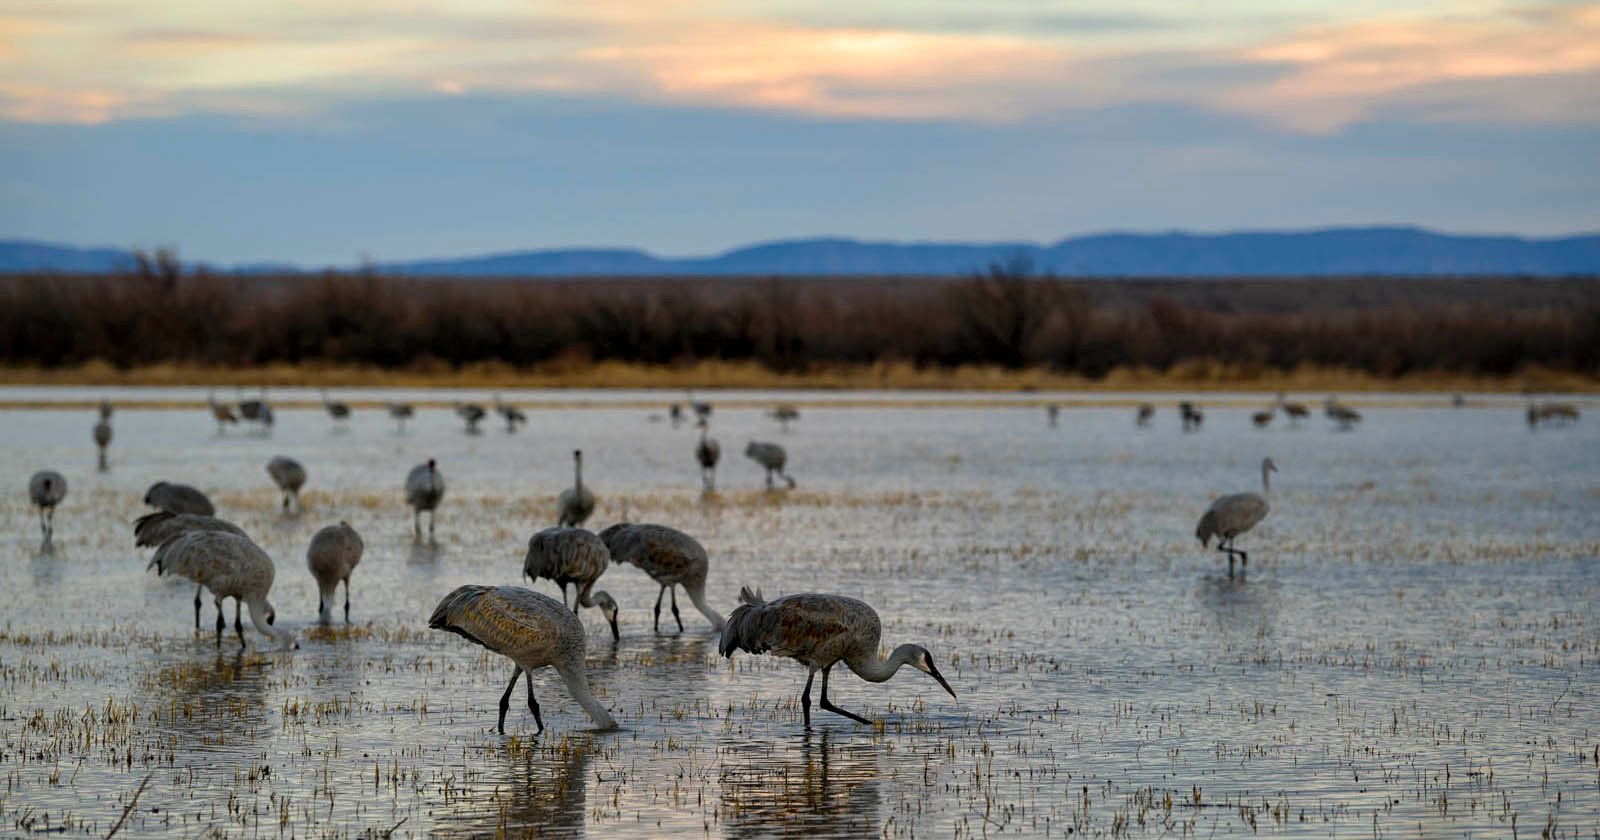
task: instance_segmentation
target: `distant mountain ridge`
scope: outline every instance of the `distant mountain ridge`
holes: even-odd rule
[[[542,250],[377,264],[378,271],[416,276],[501,277],[788,275],[884,275],[945,276],[966,274],[996,262],[1025,257],[1036,271],[1068,276],[1131,277],[1172,276],[1498,275],[1560,276],[1600,274],[1600,233],[1551,238],[1445,234],[1412,227],[1365,227],[1211,234],[1173,233],[1111,233],[1071,237],[1049,246],[1030,243],[887,243],[838,238],[814,238],[760,243],[705,257],[662,258],[641,250],[588,248]],[[132,252],[110,248],[84,249],[38,242],[0,240],[0,271],[104,272],[132,265]],[[248,273],[296,270],[292,265],[273,263],[212,269]]]

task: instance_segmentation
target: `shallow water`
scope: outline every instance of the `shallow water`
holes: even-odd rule
[[[1454,410],[1429,397],[1366,401],[1360,430],[1335,433],[1319,415],[1301,428],[1252,429],[1243,408],[1212,408],[1203,433],[1182,435],[1170,410],[1141,432],[1125,408],[1072,408],[1049,430],[1042,412],[968,395],[972,406],[896,407],[897,394],[872,394],[873,406],[832,407],[803,395],[746,393],[713,416],[724,451],[717,498],[700,497],[691,427],[651,421],[642,405],[679,394],[550,395],[514,436],[491,420],[473,437],[445,409],[424,410],[403,436],[380,410],[362,411],[342,430],[317,409],[281,410],[271,438],[217,430],[203,409],[118,411],[110,473],[94,473],[89,410],[0,410],[1,462],[15,489],[0,500],[0,590],[7,594],[0,644],[0,826],[8,833],[107,834],[147,778],[118,835],[478,835],[707,836],[1230,835],[1586,836],[1600,832],[1600,445],[1594,421],[1529,432],[1516,400]],[[818,710],[809,733],[801,724],[802,666],[766,657],[719,658],[707,621],[683,598],[684,635],[651,633],[655,585],[633,567],[613,568],[599,584],[620,602],[623,640],[614,646],[598,612],[586,610],[592,682],[626,729],[596,734],[551,672],[534,676],[547,728],[538,738],[519,687],[502,738],[493,729],[510,664],[424,622],[439,597],[461,583],[517,584],[527,536],[554,521],[555,494],[571,483],[571,449],[580,448],[599,503],[591,527],[625,519],[666,523],[698,536],[713,557],[708,600],[726,614],[745,583],[774,595],[819,589],[861,596],[880,611],[886,644],[925,643],[960,696],[955,702],[915,670],[879,686],[836,672],[832,700],[883,723],[869,728]],[[242,655],[230,629],[218,653],[205,603],[205,632],[193,631],[192,586],[155,577],[129,536],[145,486],[160,478],[197,484],[277,559],[273,605],[302,648],[282,653],[250,628]],[[368,551],[353,579],[352,628],[314,629],[316,593],[302,558],[312,532],[343,518],[363,533]],[[1258,489],[1262,456],[1276,459],[1270,518],[1238,543],[1252,554],[1247,580],[1228,581],[1220,556],[1194,542],[1194,521],[1215,494]],[[415,545],[399,487],[406,470],[433,456],[449,482],[435,547]],[[24,493],[28,474],[49,466],[71,485],[47,553]],[[278,452],[299,458],[310,472],[305,516],[283,517],[263,464]],[[751,437],[784,443],[799,489],[767,495],[759,468],[739,454]],[[97,389],[0,389],[0,403],[97,400]],[[804,417],[785,435],[753,405],[799,400]],[[204,399],[204,392],[119,391],[123,403]]]

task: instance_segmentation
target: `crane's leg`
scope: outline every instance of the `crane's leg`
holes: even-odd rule
[[[497,727],[499,733],[504,735],[504,722],[509,706],[510,698],[519,677],[523,675],[523,670],[518,664],[515,668],[507,688],[500,699],[499,708],[499,717]]]
[[[286,514],[288,512],[290,505],[290,495],[287,491],[282,495],[281,508]]]
[[[863,724],[871,724],[869,720],[834,705],[829,701],[827,691],[830,672],[832,665],[822,669],[822,691],[820,704],[821,708],[849,718]]]
[[[658,597],[654,607],[654,618],[653,629],[656,634],[659,634],[659,620],[661,609],[661,605],[667,589],[667,586],[662,586],[658,593]]]
[[[43,540],[48,541],[49,537],[49,530],[46,519],[45,508],[41,507],[39,513],[39,517],[41,532],[41,536]]]
[[[810,725],[810,711],[811,703],[810,694],[813,680],[817,671],[817,668],[810,668],[808,672],[808,678],[803,691],[801,699],[803,714],[804,725],[809,729]]]
[[[1234,578],[1234,564],[1235,558],[1232,550],[1230,546],[1231,539],[1225,537],[1218,542],[1218,550],[1228,555],[1228,576],[1230,580]]]
[[[420,513],[421,513],[420,509],[414,508],[414,541],[421,542]]]
[[[223,633],[226,627],[226,622],[224,616],[222,598],[218,596],[215,600],[215,605],[217,609],[216,630],[216,644],[219,650]]]
[[[194,599],[195,615],[195,628],[198,632],[201,628],[201,615],[202,609],[201,594],[203,590],[203,585],[197,585]]]
[[[428,534],[430,543],[434,542],[435,540],[436,510],[429,510],[429,516],[430,520]]]
[[[541,734],[544,728],[539,705],[534,695],[531,680],[531,672],[524,672],[524,678],[528,696],[529,708],[535,719],[537,728],[535,735]]]
[[[676,603],[675,592],[675,586],[669,587],[671,606],[671,611],[676,622],[680,635],[684,630],[684,626],[682,623],[678,607]]]
[[[781,474],[782,476],[791,490],[796,487],[796,481],[792,476],[785,472]]]
[[[106,472],[108,469],[106,457],[106,451],[104,447],[100,447],[98,454],[98,461],[97,463],[98,471],[102,472]]]
[[[350,586],[348,576],[344,581],[345,594],[344,613],[345,620],[347,625],[350,623]]]
[[[236,596],[235,601],[235,617],[234,626],[240,642],[241,649],[246,648],[246,643],[241,618],[241,602]]]

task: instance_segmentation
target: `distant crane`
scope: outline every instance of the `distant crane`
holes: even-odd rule
[[[1219,537],[1218,550],[1229,556],[1229,579],[1234,577],[1234,560],[1236,554],[1247,572],[1248,553],[1233,547],[1234,538],[1252,529],[1266,517],[1270,509],[1268,504],[1269,474],[1278,470],[1271,458],[1265,458],[1261,466],[1263,487],[1261,495],[1249,492],[1225,495],[1215,500],[1199,520],[1195,534],[1205,548],[1213,536]]]
[[[527,671],[549,666],[556,668],[573,698],[586,712],[599,729],[617,729],[617,723],[592,692],[588,684],[585,663],[586,643],[584,627],[576,616],[553,598],[518,587],[494,587],[467,585],[456,589],[439,602],[429,621],[430,628],[454,633],[512,660],[515,666],[510,682],[500,701],[497,729],[502,735],[510,698],[518,677],[525,677],[529,706],[537,725],[536,736],[545,728]]]
[[[387,405],[387,410],[390,417],[397,421],[398,426],[397,433],[404,434],[406,421],[414,416],[414,409],[411,403],[390,401]]]
[[[282,493],[282,509],[286,514],[291,508],[291,501],[296,512],[304,512],[299,497],[299,492],[307,480],[306,470],[297,460],[283,455],[279,455],[269,459],[265,470]]]
[[[325,388],[320,390],[324,408],[332,420],[339,422],[348,421],[351,416],[351,409],[347,402],[330,400]]]
[[[414,509],[414,536],[416,540],[421,541],[420,514],[424,511],[428,511],[430,515],[428,533],[430,542],[434,537],[434,527],[436,520],[436,512],[445,492],[445,484],[442,474],[438,471],[435,459],[431,459],[415,467],[408,473],[404,486],[407,503]]]
[[[573,450],[575,476],[574,486],[562,492],[558,498],[558,524],[564,526],[577,526],[586,521],[593,512],[596,504],[594,494],[582,483],[582,450]]]
[[[700,467],[704,493],[711,494],[715,492],[715,471],[720,458],[720,444],[714,439],[708,437],[708,425],[704,420],[698,424],[701,434],[695,449],[695,457]]]
[[[188,513],[173,513],[162,509],[136,518],[134,525],[135,547],[157,547],[180,534],[190,531],[221,531],[246,537],[244,530],[233,524],[213,516]],[[195,617],[195,629],[199,631],[202,606],[203,585],[198,585],[194,599]]]
[[[606,570],[610,562],[610,554],[605,542],[592,532],[575,527],[554,527],[537,532],[530,540],[523,567],[523,574],[535,583],[540,577],[552,580],[561,589],[563,606],[567,604],[567,586],[574,585],[572,608],[575,614],[580,607],[599,607],[610,626],[615,642],[620,639],[617,617],[617,604],[606,591],[590,592],[596,582]]]
[[[149,487],[143,498],[144,503],[171,513],[186,513],[212,517],[215,513],[215,508],[211,501],[200,491],[188,485],[159,481]]]
[[[1301,421],[1308,419],[1310,415],[1310,411],[1303,403],[1286,401],[1286,394],[1279,392],[1278,397],[1278,406],[1289,419],[1291,427],[1297,427]]]
[[[34,473],[29,479],[29,498],[31,503],[39,509],[42,541],[48,545],[53,535],[53,517],[55,508],[64,498],[67,492],[67,482],[60,473],[52,470],[45,470]]]
[[[246,645],[241,618],[241,603],[248,605],[254,627],[263,634],[281,641],[288,648],[298,648],[291,633],[274,626],[275,611],[267,599],[275,574],[275,567],[270,556],[247,537],[223,531],[189,531],[178,535],[160,545],[149,565],[161,575],[171,572],[193,581],[212,592],[218,611],[216,642],[219,649],[226,624],[222,614],[222,601],[234,597],[236,606],[234,625],[242,648]]]
[[[789,424],[798,420],[800,416],[799,408],[791,404],[778,404],[768,415],[780,423],[780,431],[786,434],[789,430]]]
[[[1580,412],[1577,406],[1571,403],[1547,402],[1542,404],[1530,403],[1527,410],[1527,418],[1530,429],[1542,424],[1569,425],[1578,421],[1580,417]]]
[[[1183,432],[1199,431],[1204,421],[1204,411],[1195,403],[1188,401],[1182,401],[1178,405]]]
[[[1137,410],[1136,421],[1137,426],[1141,428],[1147,427],[1155,412],[1155,406],[1149,402],[1140,404]]]
[[[261,434],[268,434],[274,424],[274,416],[266,395],[266,391],[263,387],[259,393],[259,398],[239,401],[239,415],[246,421],[256,424]]]
[[[674,402],[669,405],[669,415],[673,428],[677,428],[683,421],[683,410],[680,403]]]
[[[102,403],[100,418],[93,427],[92,436],[97,448],[97,469],[101,472],[108,472],[108,448],[113,438],[113,431],[110,421],[110,403]]]
[[[659,621],[663,596],[671,592],[671,611],[680,631],[684,629],[676,602],[675,586],[682,585],[694,605],[717,630],[723,626],[725,620],[705,602],[704,593],[709,564],[708,556],[703,546],[688,534],[663,525],[619,523],[603,530],[599,535],[609,549],[612,562],[632,564],[646,573],[661,587],[654,609],[654,632],[659,633]]]
[[[1341,403],[1333,396],[1329,396],[1325,402],[1324,408],[1326,416],[1335,422],[1340,431],[1349,431],[1363,418],[1358,411]]]
[[[1047,420],[1049,428],[1057,428],[1061,409],[1060,404],[1052,402],[1046,405]]]
[[[699,401],[695,400],[691,390],[687,395],[688,402],[693,412],[699,420],[708,420],[713,412],[713,407],[709,402]]]
[[[479,434],[478,425],[486,415],[485,409],[480,404],[461,402],[457,401],[455,405],[455,413],[464,421],[466,433],[474,435]]]
[[[901,644],[887,658],[880,653],[881,621],[873,608],[860,600],[838,595],[799,593],[764,602],[760,592],[741,588],[741,605],[734,610],[721,634],[718,651],[729,659],[737,650],[793,658],[808,668],[808,677],[801,699],[805,726],[810,727],[811,687],[818,670],[823,675],[820,707],[863,724],[871,724],[868,719],[833,705],[827,696],[830,668],[841,662],[864,680],[877,683],[888,681],[904,664],[928,674],[955,699],[955,692],[935,666],[929,651],[918,644]]]
[[[508,433],[515,433],[519,424],[524,424],[528,421],[525,413],[519,408],[513,405],[502,402],[498,393],[494,395],[493,408],[505,421]]]
[[[226,424],[238,425],[239,418],[232,407],[226,404],[218,402],[215,398],[214,389],[208,392],[208,405],[211,413],[218,425],[218,435],[224,434]]]
[[[333,599],[339,584],[343,582],[345,591],[344,612],[345,623],[350,624],[350,602],[349,579],[364,554],[364,542],[358,533],[344,520],[335,525],[326,526],[315,533],[308,547],[306,556],[308,568],[317,584],[319,593],[318,620],[321,625],[330,624]]]
[[[766,487],[771,490],[774,486],[773,475],[781,476],[791,490],[797,485],[794,478],[785,471],[787,456],[785,449],[779,444],[767,442],[752,441],[748,443],[745,452],[746,456],[761,465],[766,470]]]
[[[1268,427],[1271,423],[1275,413],[1272,409],[1255,411],[1251,415],[1251,421],[1256,428],[1261,429]]]

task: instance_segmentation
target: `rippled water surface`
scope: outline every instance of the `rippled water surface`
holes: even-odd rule
[[[381,409],[361,408],[345,429],[308,401],[282,407],[271,437],[216,429],[194,391],[119,391],[110,473],[95,473],[85,389],[0,389],[0,464],[11,488],[0,499],[0,773],[0,833],[120,836],[542,835],[615,837],[1232,835],[1596,837],[1600,823],[1600,405],[1572,427],[1528,430],[1517,401],[1475,401],[1457,409],[1434,397],[1352,400],[1367,415],[1359,430],[1336,433],[1319,414],[1301,428],[1253,429],[1240,401],[1212,406],[1202,433],[1181,434],[1168,397],[1150,430],[1135,429],[1130,410],[1075,394],[1053,430],[1039,408],[974,396],[899,406],[893,393],[846,405],[824,395],[727,394],[711,425],[724,450],[717,497],[701,498],[690,427],[649,419],[663,393],[521,395],[531,422],[513,435],[492,419],[472,437],[445,408],[424,408],[402,436]],[[614,567],[598,584],[621,604],[621,643],[587,610],[590,679],[625,729],[597,734],[551,671],[533,678],[548,729],[537,738],[519,687],[502,737],[494,724],[510,663],[425,623],[437,599],[460,583],[517,584],[527,537],[552,522],[577,447],[599,502],[591,527],[627,520],[666,523],[699,537],[713,558],[707,598],[726,614],[741,587],[854,594],[880,611],[886,644],[926,644],[960,699],[909,668],[884,685],[835,672],[831,699],[882,724],[868,727],[818,710],[809,732],[800,721],[804,667],[768,657],[720,658],[707,621],[682,598],[685,633],[651,631],[656,586],[634,567]],[[156,577],[130,538],[144,488],[158,478],[196,484],[275,557],[277,622],[296,633],[302,648],[284,653],[251,629],[242,653],[236,639],[193,630],[192,585]],[[343,518],[363,533],[368,551],[353,579],[352,626],[319,631],[304,550],[314,530]],[[1271,516],[1238,544],[1252,553],[1247,579],[1229,581],[1221,556],[1196,544],[1194,522],[1214,495],[1260,488],[1259,460],[1275,458]],[[408,468],[432,456],[450,482],[435,546],[415,545],[399,486]],[[71,485],[47,551],[24,492],[29,473],[57,468]],[[310,474],[303,516],[283,517],[263,464],[279,452],[302,460]],[[752,437],[785,444],[798,489],[768,494],[742,447]],[[799,398],[803,418],[784,434],[759,405]],[[410,393],[444,403],[462,395]]]

